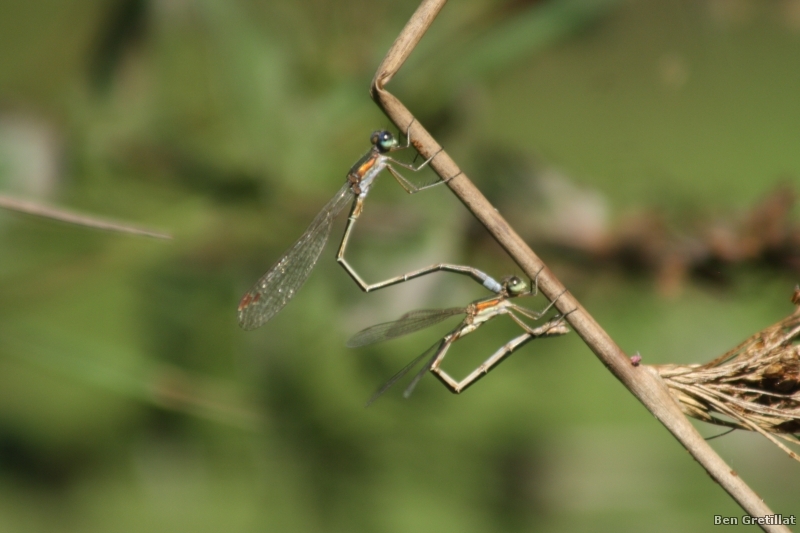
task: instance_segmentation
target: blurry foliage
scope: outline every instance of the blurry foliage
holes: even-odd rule
[[[301,294],[265,328],[245,334],[235,324],[237,299],[298,236],[368,145],[370,131],[390,125],[368,98],[368,84],[381,57],[416,5],[380,1],[126,0],[37,1],[0,4],[0,183],[4,191],[172,232],[173,243],[106,234],[2,212],[0,231],[0,531],[582,531],[694,530],[714,514],[737,515],[739,510],[589,355],[576,336],[530,344],[462,396],[454,397],[427,377],[409,402],[390,393],[366,411],[362,404],[381,382],[442,334],[434,331],[361,351],[344,349],[345,338],[361,328],[418,307],[462,305],[485,294],[467,281],[440,275],[364,296],[333,261],[330,248]],[[800,35],[799,2],[656,2],[474,0],[449,3],[392,86],[523,234],[530,234],[540,208],[565,213],[564,198],[581,200],[569,228],[612,222],[633,210],[658,211],[679,219],[689,213],[746,212],[780,182],[796,183],[800,167],[797,143]],[[704,361],[786,313],[785,293],[797,280],[786,271],[740,268],[722,290],[691,284],[664,300],[650,278],[590,265],[555,247],[542,256],[624,349],[641,352],[646,363]],[[409,198],[385,175],[372,193],[353,241],[353,260],[371,280],[437,261],[468,263],[499,276],[516,271],[496,244],[488,242],[443,187]],[[735,434],[713,443],[778,513],[796,512],[797,466],[753,435]],[[447,359],[468,368],[518,333],[513,324],[496,321],[455,349]],[[542,172],[569,178],[540,181]],[[543,186],[562,195],[536,196]]]

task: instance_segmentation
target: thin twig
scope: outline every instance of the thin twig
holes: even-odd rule
[[[556,307],[567,316],[568,322],[603,363],[681,443],[720,485],[752,516],[764,516],[774,514],[758,496],[713,450],[686,418],[657,374],[631,364],[630,360],[611,338],[563,285],[496,210],[404,105],[384,88],[403,64],[442,8],[447,0],[424,0],[391,47],[373,79],[371,96],[402,132],[411,125],[411,137],[416,149],[426,158],[436,154],[430,165],[474,216],[479,220],[526,274],[538,277],[540,290],[552,301],[558,297]],[[762,525],[762,530],[770,532],[788,532],[788,528],[776,525]]]
[[[163,239],[172,239],[171,235],[144,228],[65,210],[0,194],[0,208],[59,221],[67,223],[101,230],[117,232]]]

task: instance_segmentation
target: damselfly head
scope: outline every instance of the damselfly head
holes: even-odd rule
[[[510,276],[503,278],[502,283],[505,290],[508,294],[512,296],[516,296],[527,292],[528,288],[527,284],[520,278],[516,276]]]
[[[387,152],[394,148],[397,143],[397,141],[390,131],[381,130],[373,133],[371,137],[371,143],[377,147],[381,153]]]

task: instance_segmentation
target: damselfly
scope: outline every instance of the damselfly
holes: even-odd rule
[[[403,146],[389,131],[375,131],[371,137],[372,148],[354,164],[348,173],[346,182],[336,194],[323,208],[303,234],[281,258],[258,281],[242,298],[238,307],[239,326],[249,331],[262,325],[280,311],[306,281],[317,261],[328,239],[334,219],[352,199],[352,207],[336,259],[356,282],[363,291],[367,292],[397,284],[436,271],[446,271],[469,275],[494,292],[498,292],[501,288],[496,281],[477,269],[470,267],[440,263],[372,284],[365,283],[343,256],[353,228],[363,209],[363,203],[375,179],[384,169],[388,170],[408,193],[412,194],[446,182],[440,181],[418,187],[401,175],[393,166],[399,166],[415,172],[426,166],[436,155],[432,156],[416,167],[396,160],[386,154],[410,147],[410,124],[406,134],[407,141]]]
[[[395,321],[379,324],[365,329],[353,336],[347,343],[347,347],[359,347],[395,338],[423,329],[456,315],[463,314],[467,315],[460,324],[396,374],[371,397],[367,404],[369,405],[423,360],[429,358],[405,390],[404,397],[408,398],[421,378],[429,371],[435,374],[452,393],[460,393],[486,374],[515,350],[532,339],[544,336],[557,336],[570,332],[563,322],[563,316],[556,317],[536,328],[529,326],[518,315],[537,321],[554,305],[555,300],[543,310],[537,312],[515,304],[510,299],[523,296],[536,295],[536,287],[531,288],[517,276],[507,276],[501,280],[501,290],[494,296],[475,301],[466,307],[411,311]],[[459,382],[449,375],[440,366],[451,345],[495,317],[504,314],[511,318],[526,332],[503,346],[465,378]]]

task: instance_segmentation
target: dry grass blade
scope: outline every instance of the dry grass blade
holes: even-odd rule
[[[766,437],[799,462],[800,456],[785,445],[779,439],[796,445],[800,444],[800,305],[793,313],[783,320],[755,334],[735,348],[709,363],[689,365],[656,365],[652,366],[665,381],[670,391],[688,416],[711,423],[728,427],[757,431]],[[800,304],[800,287],[793,294],[793,303]]]
[[[163,239],[172,239],[171,235],[160,232],[123,223],[86,215],[12,197],[5,195],[0,195],[0,208],[59,221],[67,223],[101,230],[117,232]]]

